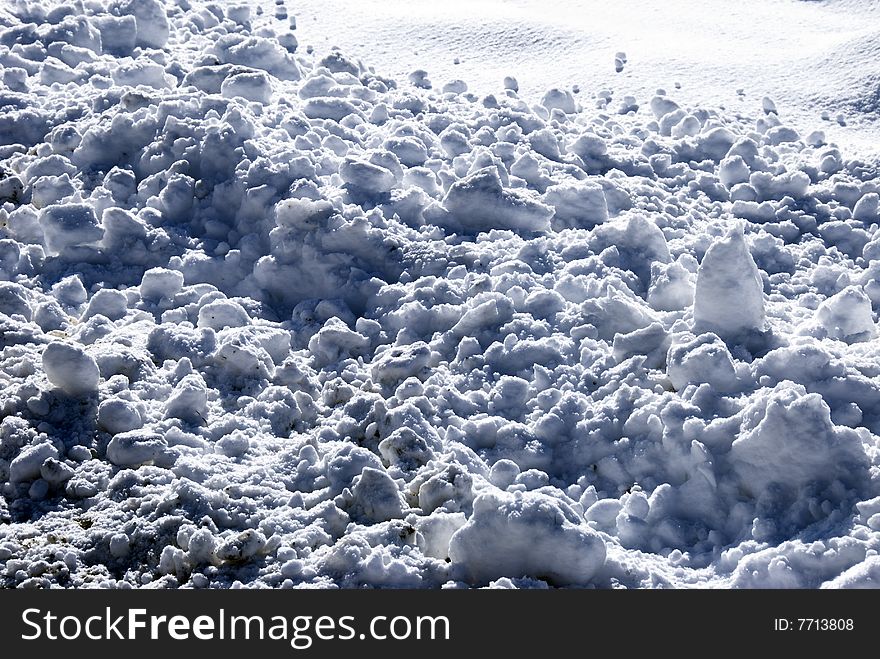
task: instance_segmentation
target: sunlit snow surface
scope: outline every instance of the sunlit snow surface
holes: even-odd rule
[[[7,587],[442,587],[874,587],[880,577],[880,374],[876,311],[880,298],[877,5],[869,2],[472,2],[201,3],[194,0],[100,0],[82,3],[6,2],[0,8],[0,585]]]

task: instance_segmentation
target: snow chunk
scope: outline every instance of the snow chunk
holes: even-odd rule
[[[667,371],[669,378],[676,390],[681,390],[691,384],[709,383],[716,391],[727,392],[734,390],[737,386],[737,378],[732,356],[723,341],[715,334],[707,333],[676,343],[669,350],[667,358]]]
[[[384,469],[378,469],[366,466],[355,480],[355,484],[352,490],[353,501],[349,508],[349,512],[353,518],[372,523],[376,523],[401,518],[404,512],[404,507],[401,494],[396,484]]]
[[[117,320],[123,318],[127,311],[128,300],[125,294],[121,291],[113,289],[101,289],[92,297],[82,317],[82,321],[98,315],[102,315],[111,320]]]
[[[388,192],[394,187],[396,180],[392,172],[383,166],[365,160],[347,157],[340,167],[339,173],[345,183],[350,186],[368,193],[380,194]]]
[[[270,77],[265,71],[247,71],[231,75],[223,80],[220,89],[221,95],[225,98],[241,97],[247,100],[267,105],[271,99],[273,91]]]
[[[294,56],[290,53],[276,40],[258,36],[243,37],[239,34],[228,34],[218,39],[214,47],[214,51],[221,63],[235,64],[262,70],[282,80],[295,81],[299,80],[302,74]]]
[[[651,277],[647,300],[650,307],[658,311],[674,311],[684,309],[693,304],[695,288],[692,274],[678,261],[668,264],[655,261],[651,263]]]
[[[198,327],[220,330],[226,327],[243,327],[251,324],[251,320],[246,310],[237,301],[226,299],[220,299],[209,302],[199,309],[198,320]]]
[[[454,533],[450,541],[449,555],[454,565],[458,565],[469,578],[484,583],[496,578],[529,576],[544,579],[556,586],[576,586],[589,584],[599,569],[605,564],[606,550],[602,539],[571,508],[555,498],[536,492],[513,495],[494,490],[480,495],[474,501],[473,514],[464,526]]]
[[[111,434],[115,434],[140,429],[143,425],[143,419],[135,404],[129,401],[117,398],[102,401],[98,409],[98,425]]]
[[[107,457],[110,462],[120,467],[134,467],[151,463],[167,451],[167,442],[161,435],[143,430],[134,430],[118,434],[111,440],[107,447]]]
[[[303,112],[309,119],[327,119],[335,121],[340,121],[346,117],[353,114],[359,114],[357,108],[350,102],[342,98],[330,97],[314,97],[308,99],[303,106]]]
[[[873,192],[864,195],[857,201],[853,209],[853,219],[868,223],[877,222],[880,218],[880,194]]]
[[[100,377],[99,369],[95,360],[78,346],[56,341],[49,344],[43,352],[42,359],[43,368],[50,382],[71,396],[78,396],[87,395],[97,390]]]
[[[694,326],[716,332],[722,338],[735,337],[755,330],[763,331],[765,323],[763,285],[761,277],[744,237],[742,224],[737,224],[724,238],[716,241],[709,247],[698,270],[694,304]]]
[[[0,312],[9,316],[17,314],[22,316],[28,321],[32,320],[33,313],[30,301],[30,295],[28,290],[20,284],[4,281],[0,281]]]
[[[58,450],[50,443],[44,442],[39,444],[26,447],[9,463],[9,478],[11,483],[25,482],[39,477],[42,466],[46,460],[58,458]]]
[[[302,199],[285,199],[277,203],[275,207],[275,221],[278,226],[309,230],[317,228],[325,224],[328,219],[335,213],[335,208],[329,201],[304,198]]]
[[[496,167],[486,167],[451,185],[442,203],[466,231],[475,232],[496,228],[529,231],[542,231],[549,228],[549,222],[554,210],[523,191],[504,189]]]
[[[177,418],[190,423],[205,423],[207,416],[207,408],[208,394],[205,382],[201,375],[193,373],[182,378],[175,386],[165,405],[165,418]]]
[[[91,16],[90,21],[101,34],[102,49],[106,53],[122,55],[129,54],[136,47],[138,38],[137,18],[132,15],[114,16],[110,15]]]
[[[178,271],[159,267],[155,267],[146,271],[142,277],[139,289],[142,298],[146,300],[153,300],[157,301],[163,298],[170,299],[181,290],[184,282],[184,278],[182,273]]]
[[[755,497],[772,487],[798,490],[804,487],[839,482],[847,488],[860,487],[867,478],[868,460],[857,432],[851,429],[835,426],[832,422],[828,405],[819,394],[807,394],[803,386],[783,381],[769,392],[756,398],[744,411],[740,434],[732,445],[729,459],[739,479],[741,488]]]
[[[849,286],[823,302],[816,311],[816,317],[818,321],[827,331],[829,337],[851,343],[870,340],[878,334],[873,318],[871,301],[861,288],[856,286]]]
[[[547,110],[558,109],[567,114],[571,114],[577,111],[574,98],[571,92],[557,88],[551,88],[542,96],[542,104]]]
[[[338,317],[331,317],[324,325],[310,340],[308,346],[310,351],[315,357],[318,363],[325,364],[334,363],[344,356],[353,356],[364,350],[369,344],[368,338],[352,330]]]
[[[548,187],[543,199],[546,204],[554,208],[554,228],[558,230],[565,227],[588,228],[607,221],[609,216],[608,207],[603,187],[594,181],[585,180],[564,183]]]
[[[136,45],[151,48],[163,48],[167,43],[169,36],[169,25],[164,7],[158,0],[117,0],[110,7],[111,14],[121,17],[133,16],[136,23]]]
[[[44,233],[47,248],[56,253],[63,251],[67,247],[94,243],[103,239],[104,231],[99,224],[93,208],[86,204],[55,204],[42,209],[39,218],[39,223]]]
[[[376,356],[373,361],[371,369],[373,379],[378,382],[392,384],[412,376],[424,376],[431,359],[431,351],[429,346],[423,342],[418,341],[409,345],[392,347]]]

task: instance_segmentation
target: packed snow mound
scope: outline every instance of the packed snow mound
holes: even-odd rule
[[[552,85],[532,103],[519,96],[517,80],[499,78],[495,94],[479,95],[458,79],[433,83],[423,70],[395,81],[341,51],[301,52],[289,26],[243,8],[195,1],[101,0],[82,4],[16,2],[0,12],[0,384],[0,587],[481,587],[854,586],[875,583],[880,542],[880,371],[876,368],[880,265],[877,166],[852,159],[823,136],[787,126],[780,98],[734,113],[686,102],[665,92],[637,96]]]

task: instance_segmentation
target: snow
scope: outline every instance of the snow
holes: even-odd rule
[[[57,341],[53,341],[46,346],[42,353],[42,367],[50,383],[70,395],[75,396],[87,395],[97,390],[100,378],[100,374],[95,359],[79,346]]]
[[[673,0],[663,5],[481,0],[446,4],[301,0],[293,6],[256,0],[231,6],[197,0],[97,0],[81,4],[19,2],[0,9],[0,144],[0,585],[7,587],[747,587],[876,587],[880,546],[880,370],[876,369],[880,266],[880,208],[871,3],[854,0],[725,4]],[[28,574],[41,561],[65,567]]]
[[[746,243],[742,224],[737,224],[723,239],[715,241],[706,252],[698,270],[695,289],[693,317],[695,328],[713,330],[725,337],[737,337],[746,333],[764,330],[765,321],[763,283],[758,269]]]
[[[473,513],[467,522],[451,536],[449,548],[449,555],[453,565],[461,565],[469,579],[484,582],[507,575],[535,575],[556,586],[587,585],[605,562],[605,546],[599,535],[588,526],[581,516],[551,496],[530,492],[517,494],[482,494],[475,500]]]

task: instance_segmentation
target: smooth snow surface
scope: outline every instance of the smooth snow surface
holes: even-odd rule
[[[802,130],[822,129],[835,141],[864,156],[880,154],[880,5],[874,0],[747,0],[732,2],[696,0],[667,0],[663,2],[582,0],[450,0],[442,3],[419,0],[340,0],[330,3],[319,0],[299,0],[294,7],[300,44],[313,45],[320,54],[335,46],[400,79],[415,69],[425,70],[437,90],[453,79],[463,79],[476,94],[497,93],[505,76],[513,76],[523,97],[537,101],[550,87],[580,88],[579,101],[592,104],[592,97],[603,90],[648,100],[657,88],[664,88],[685,104],[723,105],[728,112],[753,114],[762,98],[768,97],[788,120]],[[267,16],[274,14],[274,4],[261,0]],[[620,73],[614,73],[618,54],[624,54]]]
[[[874,587],[880,573],[880,373],[876,315],[880,301],[880,181],[877,168],[877,24],[869,2],[662,3],[468,2],[209,3],[196,0],[95,0],[54,4],[18,0],[0,8],[0,587],[837,587]]]

